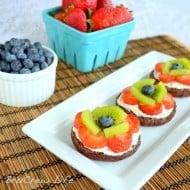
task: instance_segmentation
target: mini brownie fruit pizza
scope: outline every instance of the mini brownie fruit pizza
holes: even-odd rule
[[[164,62],[160,62],[155,65],[154,69],[151,74],[150,77],[154,78],[159,81],[162,81],[165,85],[170,93],[175,97],[185,97],[190,96],[190,60],[189,60],[185,58],[179,58]]]
[[[75,117],[73,126],[71,132],[71,136],[73,143],[78,151],[88,157],[95,160],[108,161],[116,161],[121,160],[135,153],[140,145],[140,123],[138,119],[135,115],[131,114],[127,114],[123,109],[118,106],[105,106],[101,107],[98,107],[91,111],[90,110],[86,110],[78,112]]]
[[[137,82],[131,86],[125,88],[116,99],[116,104],[122,108],[128,113],[132,113],[136,115],[139,119],[140,120],[140,124],[144,126],[158,126],[163,124],[171,120],[175,114],[176,110],[176,105],[175,101],[173,97],[170,93],[167,92],[167,89],[163,83],[164,82],[158,82],[154,79],[150,78],[146,78]]]

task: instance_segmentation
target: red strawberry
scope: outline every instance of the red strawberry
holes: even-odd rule
[[[172,95],[168,93],[163,100],[164,107],[167,109],[170,109],[174,107],[175,103],[175,102]]]
[[[178,76],[176,77],[176,81],[186,85],[190,85],[190,75],[184,75],[182,76]]]
[[[149,115],[156,115],[162,112],[162,104],[160,103],[155,103],[154,105],[150,105],[140,104],[139,107],[141,111]]]
[[[130,145],[131,147],[132,141],[132,137],[131,133],[127,133],[127,134],[118,135],[114,136],[111,138],[107,140],[107,145],[109,148],[111,150],[116,153],[124,151],[128,149],[129,149]]]
[[[60,11],[54,15],[54,19],[55,18],[60,21],[64,20],[63,19],[64,12],[62,10]]]
[[[80,8],[85,11],[88,9],[95,10],[97,5],[97,0],[62,0],[62,6],[63,10],[64,10],[68,8],[68,6],[72,5],[76,8]]]
[[[78,8],[70,7],[69,8],[65,10],[65,14],[63,18],[63,22],[72,27],[81,31],[86,32],[87,30],[86,14],[85,13],[82,9]]]
[[[98,30],[114,26],[115,25],[116,25],[128,22],[132,20],[133,18],[131,13],[127,8],[122,5],[121,5],[114,8],[102,8],[95,10],[96,11],[92,14],[91,21],[91,26],[92,30]]]
[[[130,86],[129,88],[125,88],[123,91],[122,98],[124,102],[124,103],[128,104],[135,105],[139,103],[139,100],[135,97],[133,95],[130,90]]]
[[[97,0],[97,9],[102,8],[109,8],[113,7],[112,1],[110,0]]]

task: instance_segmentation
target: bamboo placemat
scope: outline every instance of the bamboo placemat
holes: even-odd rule
[[[98,190],[103,189],[85,176],[59,159],[27,136],[23,134],[21,130],[24,125],[34,119],[38,116],[74,94],[107,75],[113,72],[124,65],[132,61],[142,55],[152,50],[156,50],[176,57],[183,56],[190,58],[190,49],[186,47],[171,37],[167,36],[157,36],[144,39],[133,40],[129,42],[127,51],[122,59],[116,62],[103,67],[93,72],[84,74],[79,72],[63,63],[59,63],[57,71],[56,89],[54,95],[47,101],[39,105],[25,108],[17,108],[0,105],[0,178],[0,190],[28,190],[32,189],[45,190],[55,189],[72,190]],[[142,190],[156,190],[160,189],[165,190],[182,189],[186,190],[190,189],[190,148],[189,150],[190,141],[187,139],[172,156],[142,188]]]

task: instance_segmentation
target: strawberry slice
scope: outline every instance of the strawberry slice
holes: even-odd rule
[[[162,67],[163,63],[162,62],[158,62],[155,66],[155,70],[160,73],[162,72]]]
[[[78,131],[79,132],[79,136],[84,146],[95,149],[104,147],[105,145],[106,147],[107,141],[103,133],[98,133],[100,134],[95,135],[90,132],[85,125],[81,125]]]
[[[149,115],[156,115],[162,112],[162,104],[160,103],[156,103],[153,105],[149,105],[141,104],[139,105],[139,109],[143,112]]]
[[[131,133],[126,133],[128,134],[117,135],[107,140],[107,145],[109,149],[116,153],[121,152],[127,150],[128,150],[132,143],[132,137]]]
[[[73,123],[74,127],[77,127],[75,128],[79,129],[81,125],[85,125],[82,123],[81,115],[82,117],[82,112],[78,112],[75,117],[74,121],[74,125]]]
[[[134,96],[133,95],[130,90],[130,86],[129,88],[125,88],[123,91],[122,98],[124,102],[124,103],[132,105],[135,105],[139,103],[139,100]]]
[[[176,76],[176,81],[186,85],[190,85],[190,75],[186,75],[182,76]]]
[[[159,76],[159,80],[165,83],[169,83],[170,82],[175,81],[175,76],[174,76],[170,74],[160,74]]]
[[[174,107],[175,102],[172,95],[168,93],[167,94],[164,98],[163,101],[164,106],[166,109],[170,109]]]
[[[138,118],[133,114],[128,114],[127,117],[127,121],[129,124],[131,133],[135,133],[139,131],[140,127],[140,122]]]

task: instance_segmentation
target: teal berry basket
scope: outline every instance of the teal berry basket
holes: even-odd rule
[[[77,70],[81,72],[89,72],[94,70],[105,65],[120,59],[123,55],[127,47],[129,37],[133,28],[134,28],[135,23],[134,19],[133,21],[115,26],[97,31],[85,33],[75,29],[57,20],[53,17],[62,7],[55,7],[49,9],[43,10],[42,15],[44,23],[45,23],[48,40],[49,46],[55,51],[59,58],[68,64],[73,66]]]

